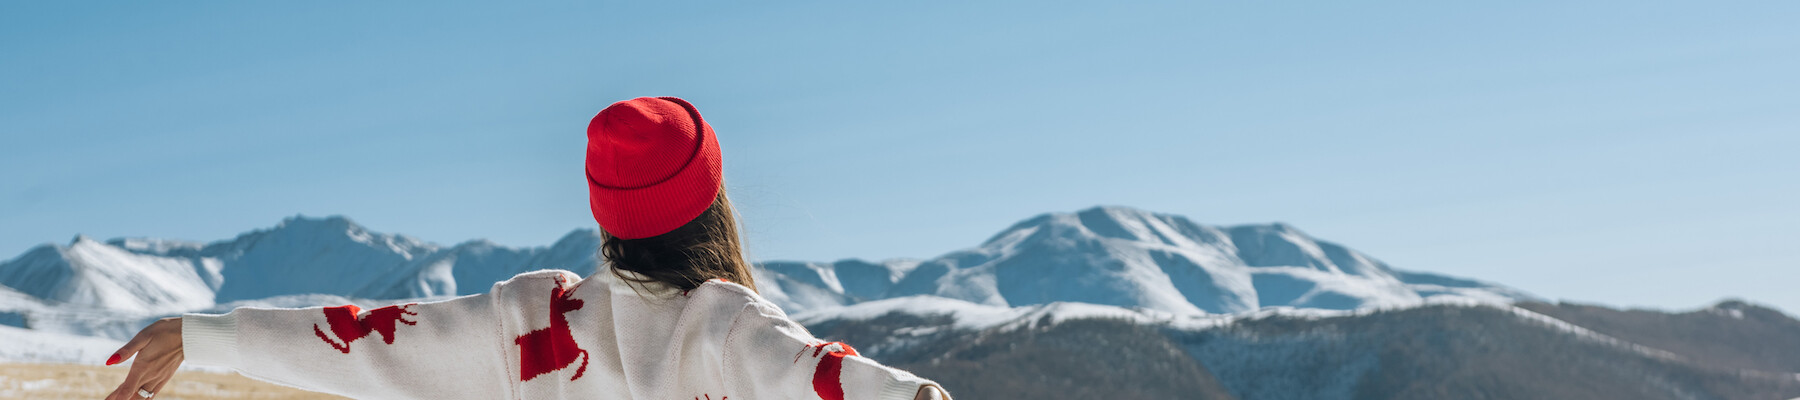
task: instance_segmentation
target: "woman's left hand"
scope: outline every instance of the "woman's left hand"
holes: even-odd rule
[[[142,400],[155,395],[167,383],[184,359],[181,334],[182,322],[180,317],[171,317],[156,321],[138,333],[120,349],[116,351],[108,361],[106,365],[113,365],[135,357],[137,361],[133,363],[123,383],[108,396],[105,400]],[[150,396],[145,396],[141,394],[149,392]]]

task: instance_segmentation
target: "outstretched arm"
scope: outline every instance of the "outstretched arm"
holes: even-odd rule
[[[353,306],[276,309],[239,308],[225,315],[187,314],[180,321],[181,340],[185,359],[193,364],[227,366],[253,378],[357,398],[507,398],[510,387],[505,361],[505,346],[491,293],[428,303],[408,303],[366,310]]]
[[[106,400],[141,400],[160,391],[182,362],[229,367],[252,378],[357,398],[506,398],[511,390],[500,324],[493,310],[493,294],[462,297],[439,302],[403,304],[366,310],[353,306],[276,309],[239,308],[223,315],[192,314],[160,320],[141,331],[108,360],[109,365],[136,358],[126,379]]]

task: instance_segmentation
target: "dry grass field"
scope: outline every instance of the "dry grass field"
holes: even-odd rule
[[[124,366],[105,367],[101,366],[66,364],[24,364],[0,363],[0,399],[29,399],[40,400],[63,399],[101,399],[118,385],[128,371]],[[336,396],[304,391],[251,379],[232,373],[219,373],[182,371],[155,398],[160,400],[243,399],[343,399]]]

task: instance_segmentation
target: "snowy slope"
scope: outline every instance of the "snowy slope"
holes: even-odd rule
[[[0,284],[37,298],[63,303],[81,304],[134,312],[169,312],[209,306],[213,304],[212,288],[206,278],[218,265],[202,260],[141,254],[80,236],[67,245],[41,245],[16,258],[0,265]]]
[[[98,364],[108,358],[111,353],[123,345],[124,341],[95,337],[48,332],[4,326],[0,327],[0,355],[0,362],[42,362]]]

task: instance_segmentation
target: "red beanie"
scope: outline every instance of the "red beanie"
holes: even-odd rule
[[[590,205],[596,221],[610,235],[625,239],[647,238],[669,232],[693,220],[713,203],[721,187],[722,169],[720,150],[713,132],[692,105],[676,97],[642,97],[615,103],[598,113],[587,128],[588,142],[585,168],[590,190]]]

